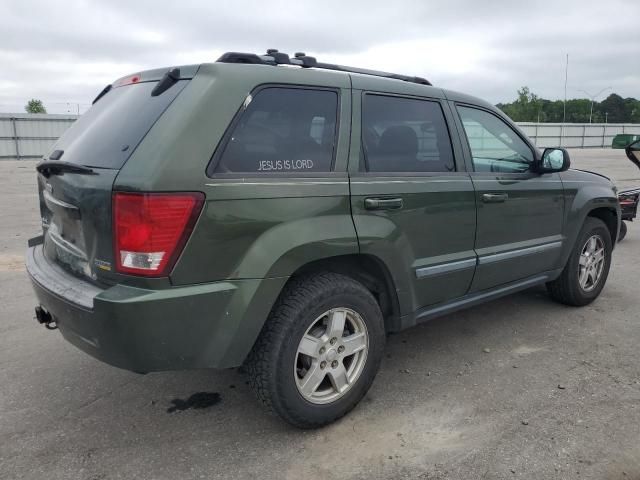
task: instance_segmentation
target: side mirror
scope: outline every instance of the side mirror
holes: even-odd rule
[[[568,170],[570,166],[570,159],[569,154],[565,148],[546,148],[543,152],[542,157],[537,170],[540,173],[549,173],[560,172]]]
[[[627,156],[634,164],[640,168],[640,139],[626,146],[625,151]]]

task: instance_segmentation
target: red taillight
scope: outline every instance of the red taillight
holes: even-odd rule
[[[191,232],[203,205],[204,195],[198,192],[190,193],[135,193],[115,192],[113,196],[113,226],[116,268],[117,272],[149,276],[162,276],[168,274],[182,250]]]

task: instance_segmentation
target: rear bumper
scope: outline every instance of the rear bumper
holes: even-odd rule
[[[163,290],[148,290],[122,285],[103,289],[76,277],[52,263],[44,256],[41,245],[29,247],[26,257],[26,266],[40,306],[52,315],[65,339],[87,353],[106,363],[125,369],[140,372],[201,368],[226,368],[240,365],[250,350],[286,278],[237,280],[170,288]]]

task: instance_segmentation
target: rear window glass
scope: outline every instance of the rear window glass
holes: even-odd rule
[[[292,88],[269,87],[261,90],[253,97],[235,125],[222,150],[214,173],[263,173],[326,172],[331,170],[333,161],[336,132],[338,97],[335,91]]]
[[[101,98],[66,131],[55,145],[54,149],[65,151],[60,160],[92,167],[114,169],[121,168],[139,143],[168,106],[184,87],[189,80],[181,80],[158,96],[152,97],[151,92],[158,82],[146,82],[115,88]]]
[[[449,172],[455,170],[451,142],[442,110],[439,103],[432,101],[376,95],[366,95],[363,105],[362,126],[363,153],[366,171],[375,172]]]

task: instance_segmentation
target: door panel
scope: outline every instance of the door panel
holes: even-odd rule
[[[477,212],[477,230],[475,248],[478,258],[478,266],[470,291],[476,292],[558,268],[563,240],[562,233],[564,207],[563,186],[558,174],[538,174],[531,170],[537,154],[533,147],[512,128],[508,121],[496,113],[482,108],[466,105],[452,105],[458,113],[456,120],[459,129],[466,137],[467,142],[463,144],[476,194]]]
[[[432,177],[410,176],[406,177],[388,176],[354,175],[351,179],[352,210],[361,252],[379,257],[388,265],[393,265],[397,276],[408,277],[407,286],[413,310],[463,295],[467,292],[475,270],[476,258],[473,248],[476,223],[474,191],[470,178],[465,174],[454,173]],[[365,201],[370,198],[402,198],[403,207],[384,210],[370,210],[365,207]]]
[[[464,171],[456,171],[456,165],[464,165],[460,147],[455,135],[453,145],[445,119],[451,122],[450,111],[435,100],[397,97],[372,98],[356,90],[354,94],[354,110],[350,164],[351,206],[361,252],[381,259],[389,268],[394,279],[403,314],[408,314],[420,308],[464,295],[468,291],[476,266],[474,247],[476,220],[475,192],[470,176]],[[360,136],[362,126],[362,149]]]
[[[478,202],[478,224],[475,249],[478,256],[478,269],[470,291],[477,291],[557,268],[562,245],[563,189],[558,174],[530,175],[526,174],[519,178],[497,175],[488,177],[484,174],[472,173]],[[486,195],[506,195],[505,201],[493,203],[482,199]]]

